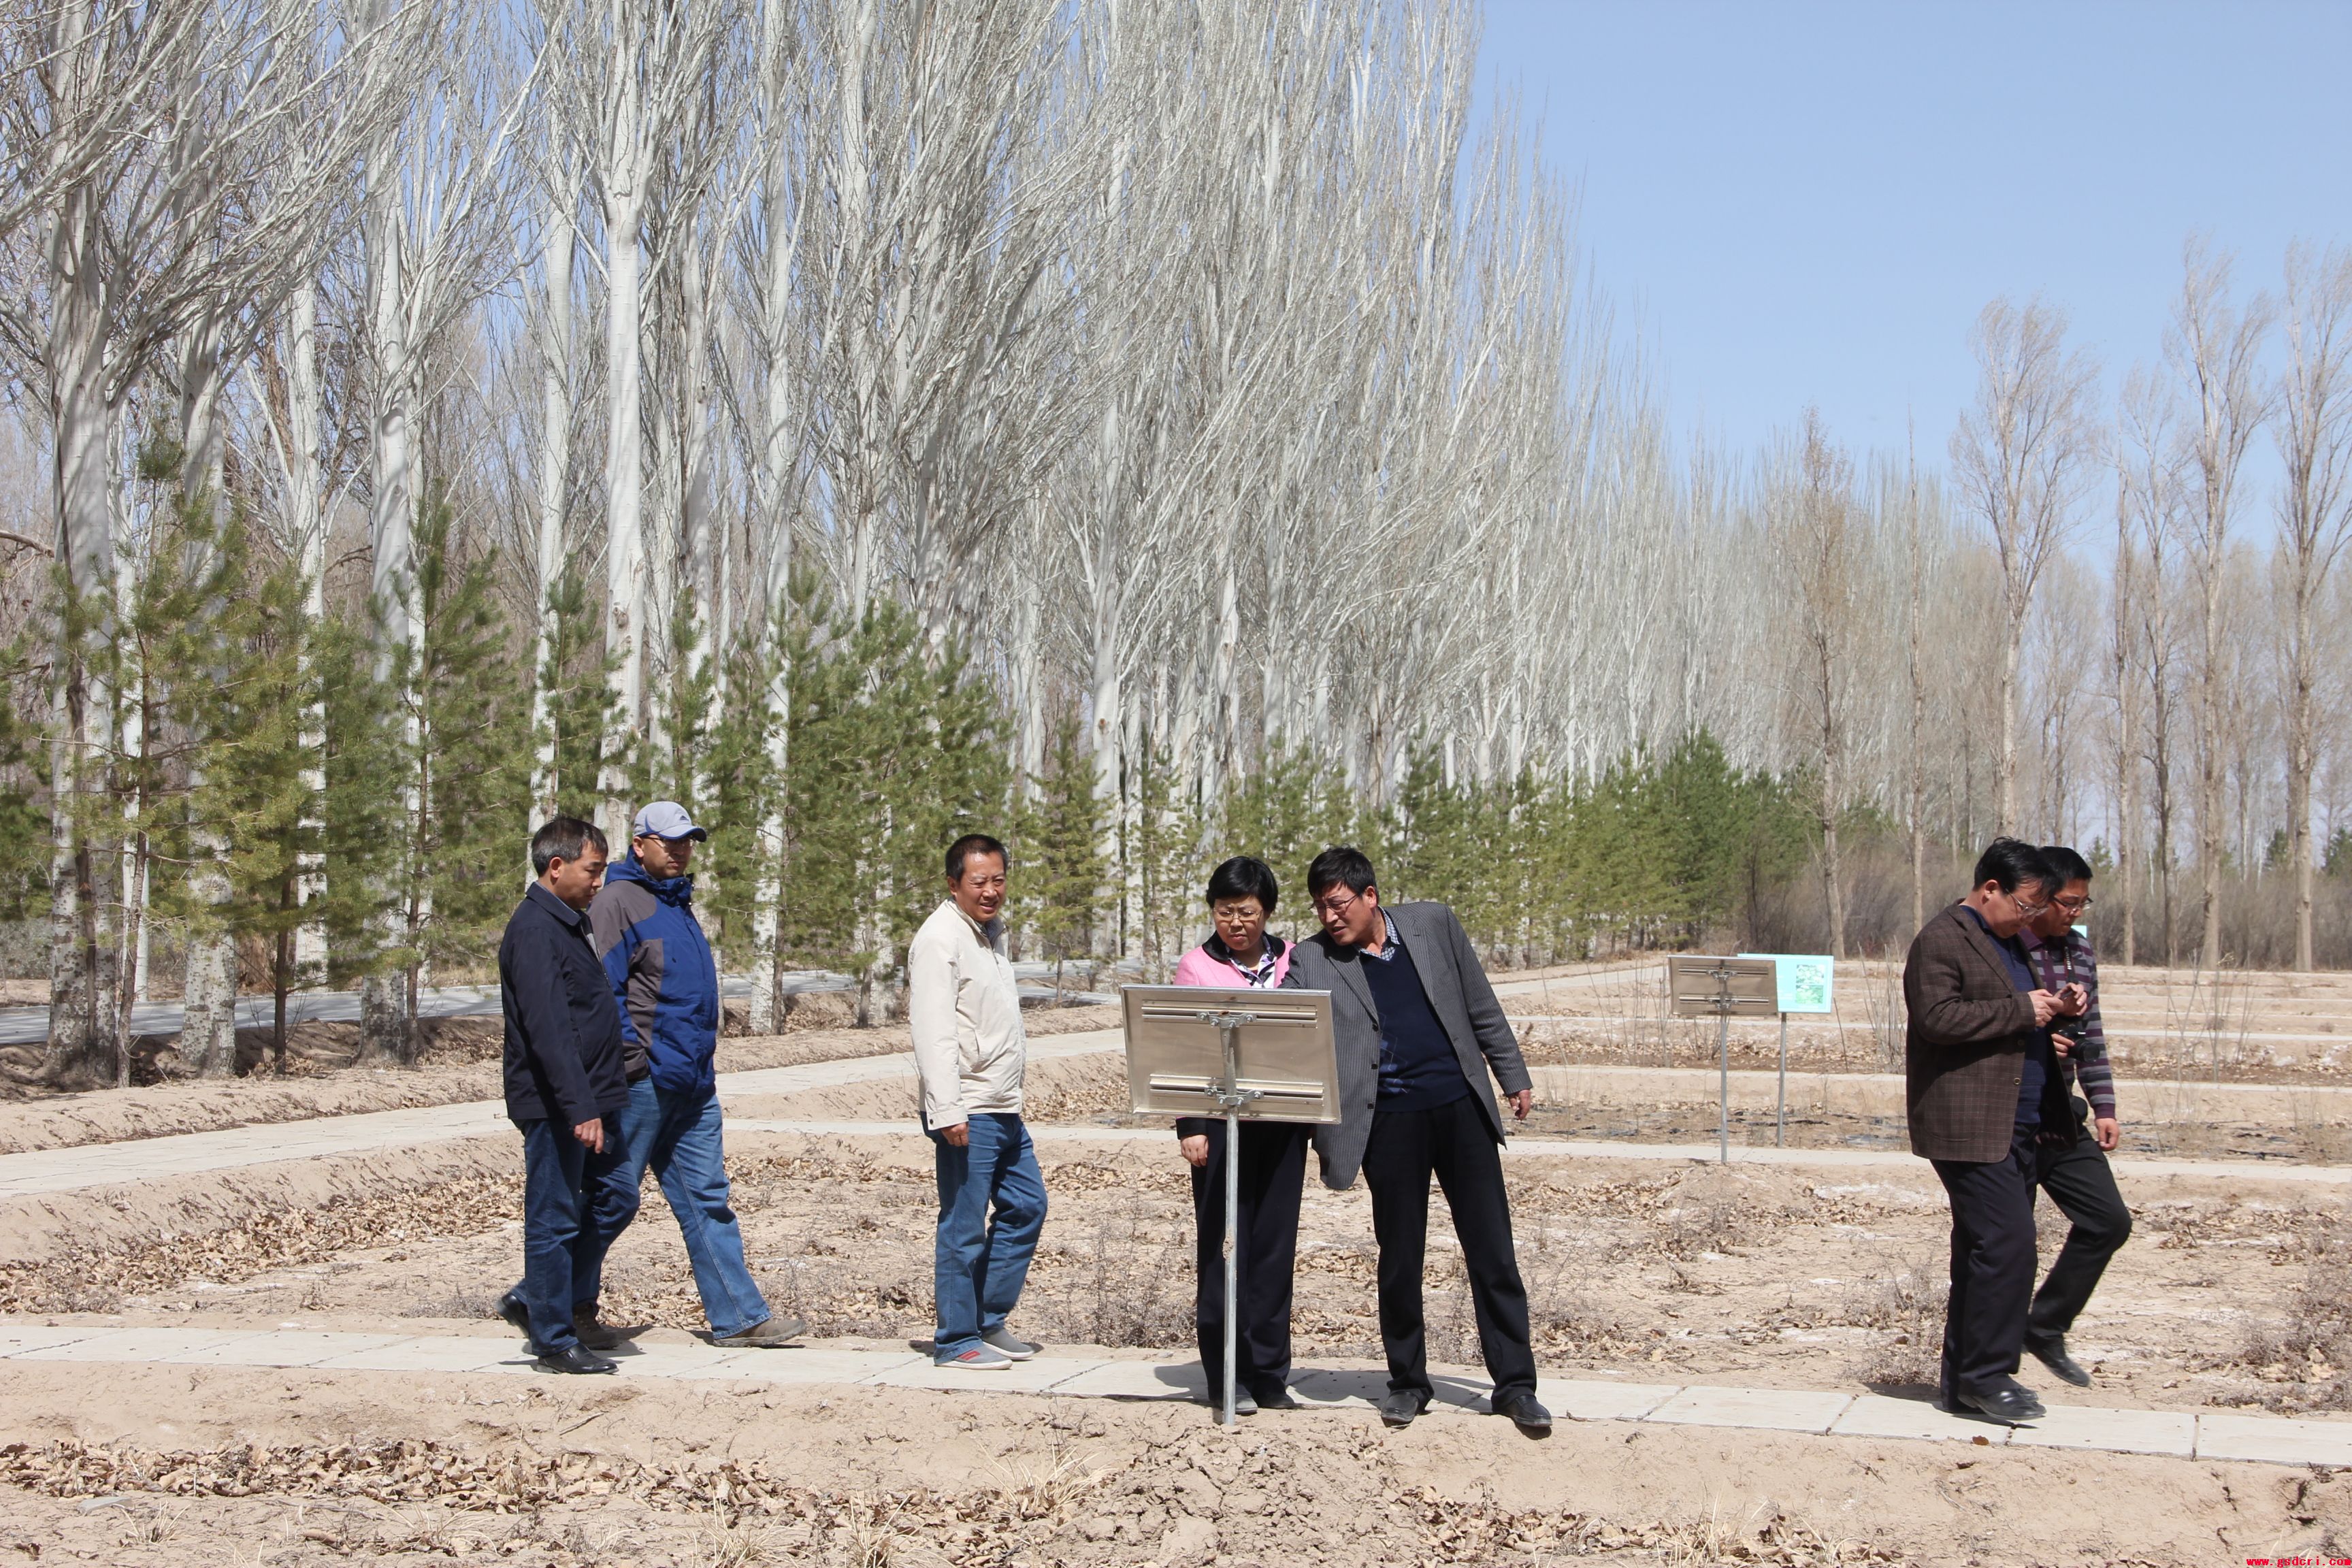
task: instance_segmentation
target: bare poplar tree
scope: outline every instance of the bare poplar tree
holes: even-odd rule
[[[2187,534],[2189,563],[2200,598],[2195,737],[2198,755],[2197,826],[2201,896],[2200,965],[2211,969],[2221,961],[2221,882],[2227,848],[2224,814],[2230,720],[2227,688],[2232,655],[2224,621],[2231,528],[2238,508],[2238,482],[2243,458],[2267,414],[2268,392],[2257,361],[2272,319],[2272,304],[2260,293],[2242,309],[2229,303],[2231,258],[2212,254],[2200,240],[2191,239],[2184,253],[2183,282],[2167,336],[2168,361],[2194,417],[2186,428],[2191,526]]]
[[[1849,705],[1858,591],[1856,552],[1861,541],[1854,513],[1852,461],[1830,441],[1817,409],[1808,409],[1801,438],[1793,492],[1776,508],[1780,559],[1792,578],[1799,614],[1796,679],[1809,759],[1817,773],[1815,808],[1822,837],[1821,871],[1832,954],[1845,957],[1845,900],[1839,838],[1840,819],[1848,803]]]
[[[2306,972],[2314,968],[2312,793],[2317,750],[2316,689],[2321,664],[2315,623],[2332,571],[2352,531],[2352,250],[2334,247],[2317,256],[2298,245],[2287,256],[2283,316],[2287,362],[2278,390],[2280,418],[2276,432],[2285,475],[2280,503],[2280,563],[2288,606],[2284,642],[2288,857],[2295,883],[2295,967]]]
[[[1982,310],[1970,340],[1980,374],[1976,407],[1964,416],[1950,443],[1956,479],[1992,538],[2000,571],[2002,624],[1996,826],[2005,834],[2016,829],[2021,652],[2028,613],[2042,574],[2068,536],[2092,442],[2089,422],[2094,368],[2086,351],[2065,349],[2065,315],[2036,300],[2021,308],[2000,299]]]

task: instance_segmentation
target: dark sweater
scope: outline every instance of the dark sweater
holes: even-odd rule
[[[1379,958],[1364,953],[1359,963],[1372,994],[1381,1034],[1377,1110],[1382,1111],[1425,1110],[1449,1105],[1471,1093],[1451,1039],[1431,1005],[1410,952],[1399,942]]]

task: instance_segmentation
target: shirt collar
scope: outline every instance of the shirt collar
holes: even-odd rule
[[[1358,950],[1361,955],[1376,962],[1386,963],[1391,961],[1402,948],[1402,942],[1393,917],[1385,907],[1381,911],[1384,924],[1383,946],[1377,954],[1364,949]]]
[[[970,929],[987,945],[992,948],[996,946],[1004,928],[1002,914],[984,923],[973,920],[952,897],[944,901]]]
[[[527,898],[535,899],[541,906],[568,926],[577,928],[586,920],[585,914],[567,904],[546,888],[543,883],[533,881],[527,890]]]

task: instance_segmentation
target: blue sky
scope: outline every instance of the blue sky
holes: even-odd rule
[[[2242,288],[2274,286],[2288,241],[2352,242],[2352,0],[2225,4],[1801,4],[1788,0],[1488,0],[1480,93],[1516,82],[1553,166],[1580,186],[1585,250],[1624,328],[1643,331],[1678,427],[1753,447],[1817,402],[1836,436],[1853,449],[1899,450],[1915,410],[1921,458],[1937,463],[1976,379],[1965,336],[1990,297],[2040,293],[2064,309],[2115,384],[2134,361],[2156,359],[2186,235],[2199,229],[2237,256]]]

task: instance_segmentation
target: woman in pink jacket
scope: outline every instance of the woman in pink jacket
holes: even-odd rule
[[[1246,1121],[1241,1124],[1236,1298],[1237,1413],[1298,1407],[1288,1390],[1293,1272],[1309,1128],[1300,1123]],[[1279,893],[1271,870],[1255,858],[1237,857],[1221,863],[1210,879],[1205,898],[1216,928],[1202,944],[1183,955],[1173,978],[1176,984],[1271,989],[1279,985],[1289,966],[1289,945],[1265,931]],[[1217,1406],[1223,1400],[1224,1124],[1221,1119],[1182,1118],[1176,1124],[1181,1152],[1191,1165],[1197,1230],[1196,1317],[1210,1403]]]

